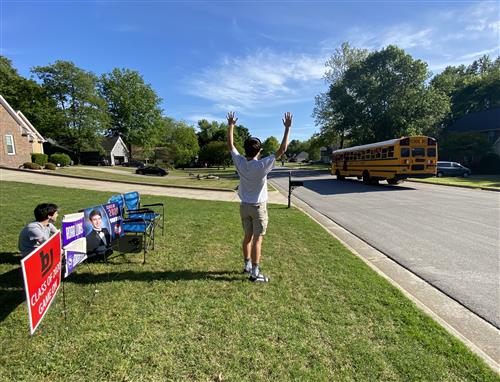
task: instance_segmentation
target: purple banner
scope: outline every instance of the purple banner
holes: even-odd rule
[[[64,215],[62,222],[62,242],[63,248],[65,247],[74,241],[85,236],[84,227],[84,213],[73,213],[75,214]]]
[[[83,252],[79,251],[65,250],[66,263],[65,276],[66,277],[73,272],[73,271],[77,266],[87,258],[87,256],[86,252]],[[83,239],[83,247],[85,251],[86,251],[85,245],[85,241]]]

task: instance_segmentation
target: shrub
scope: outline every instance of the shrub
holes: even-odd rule
[[[56,164],[49,162],[45,164],[45,169],[52,170],[56,170],[57,166]]]
[[[482,157],[478,164],[475,172],[479,174],[493,174],[497,175],[500,174],[500,157],[494,153],[488,153]]]
[[[40,170],[42,168],[39,164],[30,162],[25,162],[23,165],[23,167],[29,169]]]
[[[61,153],[55,153],[50,156],[50,162],[51,162],[57,165],[58,164],[61,166],[67,166],[71,163],[71,159],[67,154]]]
[[[47,154],[39,153],[33,153],[32,155],[31,153],[31,158],[32,162],[41,165],[39,166],[44,166],[48,161],[48,156]]]

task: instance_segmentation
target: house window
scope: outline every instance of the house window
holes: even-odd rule
[[[7,135],[5,136],[6,138],[7,154],[10,155],[15,155],[15,151],[14,140],[12,135]]]

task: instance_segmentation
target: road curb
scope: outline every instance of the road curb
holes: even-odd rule
[[[449,184],[435,183],[422,181],[416,180],[408,180],[408,179],[404,181],[407,182],[412,182],[424,184],[430,184],[440,186],[455,187],[459,188],[478,189],[487,191],[500,192],[500,189],[497,189],[488,187],[484,187],[465,185],[457,185]]]
[[[161,187],[168,188],[179,189],[202,190],[228,192],[234,193],[236,191],[231,189],[211,188],[205,187],[179,186],[159,184],[155,184],[138,182],[134,182],[123,180],[101,179],[97,179],[92,177],[80,176],[68,175],[64,174],[50,173],[38,170],[25,169],[13,168],[4,166],[0,166],[0,169],[4,169],[13,171],[34,173],[36,174],[54,176],[77,179],[82,179],[98,181],[103,181],[117,183],[122,183],[134,185],[149,186]]]
[[[495,327],[415,274],[393,260],[341,226],[331,219],[315,210],[299,198],[292,195],[294,206],[303,212],[339,241],[351,252],[377,273],[397,288],[419,308],[432,318],[451,334],[458,339],[477,355],[497,373],[500,373],[500,331]],[[275,182],[272,183],[275,188],[286,195],[287,191]]]

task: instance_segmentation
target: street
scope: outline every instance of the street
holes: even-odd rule
[[[360,181],[353,179],[339,181],[324,172],[299,170],[292,173],[292,179],[304,181],[304,187],[295,188],[292,194],[371,245],[498,328],[500,327],[499,246],[500,194],[495,192],[410,182],[392,186],[383,182],[379,185],[365,185]],[[277,169],[270,174],[270,182],[288,191],[288,171]]]

